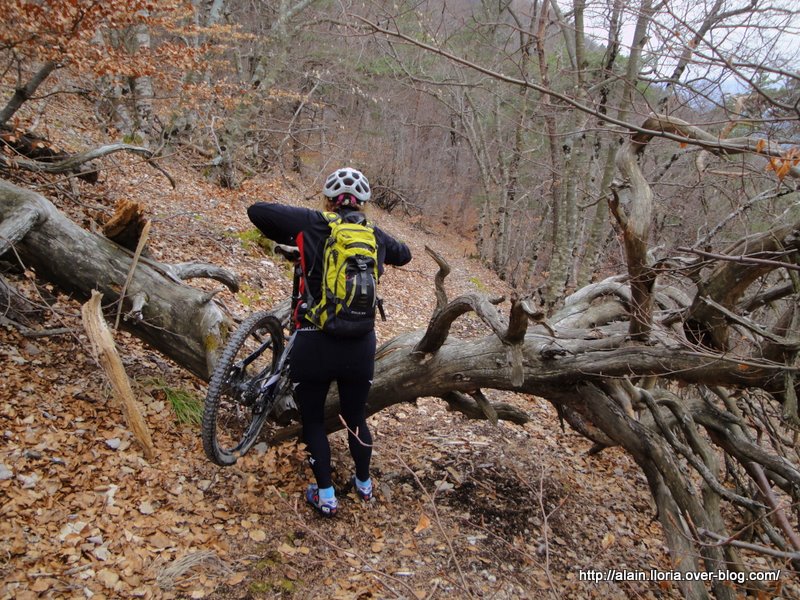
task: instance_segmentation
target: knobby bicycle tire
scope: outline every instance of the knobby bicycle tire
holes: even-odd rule
[[[203,447],[208,459],[220,466],[230,466],[252,447],[271,408],[271,398],[260,398],[256,391],[261,383],[274,373],[284,347],[283,329],[279,319],[264,312],[260,312],[247,317],[229,340],[215,368],[210,381],[204,407],[202,426]],[[242,367],[245,356],[253,362]]]

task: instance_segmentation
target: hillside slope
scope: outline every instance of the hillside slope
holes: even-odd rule
[[[14,280],[48,310],[44,328],[68,327],[71,334],[27,339],[11,328],[0,328],[0,424],[3,434],[0,463],[0,598],[393,598],[494,597],[677,598],[673,583],[584,581],[589,571],[612,569],[640,573],[669,568],[644,479],[628,457],[614,450],[587,457],[588,442],[560,426],[551,405],[539,399],[487,391],[488,396],[513,403],[535,416],[527,426],[469,421],[434,398],[385,410],[371,419],[375,442],[374,475],[378,485],[378,502],[366,507],[346,496],[336,520],[322,520],[300,501],[310,475],[301,445],[259,446],[233,468],[219,469],[204,458],[196,425],[178,423],[167,397],[180,392],[202,399],[206,386],[127,334],[117,333],[117,343],[157,446],[157,458],[149,464],[141,457],[79,324],[79,304],[29,277]],[[240,191],[223,191],[207,183],[192,165],[196,157],[177,153],[161,163],[180,184],[174,191],[159,173],[127,155],[107,160],[98,186],[40,182],[40,190],[83,226],[95,227],[121,198],[143,203],[153,223],[149,252],[164,263],[198,260],[226,266],[243,278],[241,294],[220,293],[219,297],[238,317],[286,298],[290,287],[285,266],[248,241],[246,207],[255,200],[271,200],[316,207],[308,182],[263,177],[248,181]],[[425,326],[435,304],[433,282],[437,266],[423,249],[428,244],[447,258],[453,269],[446,282],[451,298],[463,292],[507,293],[501,282],[469,257],[470,243],[449,234],[439,226],[376,210],[372,215],[386,230],[409,243],[415,258],[406,268],[389,270],[382,285],[390,320],[379,324],[380,340]],[[78,149],[100,141],[76,120],[62,135],[61,144]],[[331,436],[338,483],[350,477],[346,440],[340,432]],[[453,337],[487,334],[480,322],[468,316],[457,321]],[[212,282],[196,282],[212,290],[220,287]]]

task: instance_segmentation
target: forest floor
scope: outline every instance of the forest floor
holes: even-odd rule
[[[432,397],[384,410],[369,420],[375,440],[374,470],[378,499],[368,505],[344,494],[336,519],[323,519],[303,503],[301,494],[311,477],[301,444],[292,441],[272,448],[260,444],[233,467],[217,468],[204,457],[197,424],[179,421],[170,399],[184,395],[189,406],[205,397],[205,384],[123,331],[115,338],[157,448],[156,459],[146,462],[92,353],[80,322],[80,305],[26,273],[8,278],[47,308],[41,328],[69,328],[65,335],[26,339],[11,327],[0,328],[0,599],[73,598],[672,598],[680,597],[675,583],[650,581],[651,569],[665,577],[671,568],[644,476],[628,456],[614,448],[589,457],[590,442],[562,427],[551,404],[534,397],[488,391],[489,398],[513,403],[534,417],[526,426],[469,420]],[[286,298],[290,287],[286,267],[249,240],[246,207],[257,199],[317,207],[318,196],[296,181],[280,177],[249,180],[240,191],[223,191],[206,181],[190,163],[201,158],[179,155],[162,164],[179,182],[175,191],[159,173],[132,158],[118,155],[105,161],[98,185],[38,182],[40,191],[80,224],[92,229],[109,216],[121,198],[143,203],[152,222],[150,257],[168,263],[198,260],[229,268],[243,280],[241,293],[221,292],[218,297],[237,318]],[[371,215],[385,229],[410,245],[415,259],[402,269],[389,269],[381,286],[390,320],[378,324],[380,341],[426,325],[435,304],[433,279],[438,267],[423,249],[427,244],[446,257],[453,269],[445,283],[451,297],[467,292],[508,295],[503,283],[470,257],[470,243],[447,232],[444,226],[375,210]],[[331,435],[337,484],[346,482],[352,471],[342,432]],[[469,314],[456,322],[452,335],[465,338],[490,333]],[[620,577],[648,577],[645,581],[590,581],[595,574],[613,570]],[[89,147],[92,134],[75,125],[74,135]],[[214,282],[192,282],[216,290]]]

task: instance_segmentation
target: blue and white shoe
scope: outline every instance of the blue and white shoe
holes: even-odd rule
[[[351,483],[355,492],[363,501],[368,502],[373,499],[373,490],[372,479],[369,480],[367,485],[365,486],[359,484],[355,476],[352,476]]]
[[[308,503],[323,516],[330,518],[335,516],[338,508],[338,502],[336,498],[321,500],[319,494],[319,487],[315,484],[310,484],[307,489],[305,494],[305,498]]]

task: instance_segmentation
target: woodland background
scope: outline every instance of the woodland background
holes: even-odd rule
[[[373,183],[376,218],[411,244],[417,258],[407,271],[387,275],[392,320],[380,330],[383,341],[424,326],[434,309],[434,264],[422,248],[433,245],[455,268],[447,283],[459,293],[523,297],[540,308],[534,322],[556,317],[575,293],[623,272],[635,278],[629,232],[640,203],[626,197],[620,148],[635,139],[637,164],[652,195],[641,261],[670,267],[658,275],[691,295],[703,286],[699,268],[680,283],[681,268],[798,219],[798,14],[789,1],[496,2],[337,3],[317,0],[118,1],[1,0],[0,9],[2,176],[8,181],[41,194],[86,231],[103,232],[122,201],[138,205],[154,226],[147,251],[156,261],[203,261],[226,267],[243,278],[238,292],[218,295],[236,317],[275,304],[288,293],[285,267],[260,247],[243,214],[249,201],[269,199],[315,207],[323,177],[341,163],[360,167]],[[508,402],[534,417],[525,426],[468,422],[433,399],[388,408],[373,417],[386,446],[376,469],[385,501],[369,512],[347,505],[350,515],[335,523],[319,523],[295,503],[305,475],[301,449],[292,443],[260,449],[231,470],[219,470],[204,462],[194,426],[176,424],[172,407],[196,406],[205,384],[123,331],[117,338],[157,442],[157,464],[141,459],[80,334],[79,302],[38,276],[3,243],[2,395],[3,597],[310,597],[324,590],[338,597],[679,597],[725,596],[726,590],[647,582],[588,584],[577,573],[594,567],[667,570],[713,558],[698,540],[689,559],[655,520],[653,478],[644,476],[629,455],[602,436],[535,396],[488,392],[490,400]],[[732,593],[797,596],[796,412],[769,405],[779,394],[738,397],[754,439],[788,463],[772,504],[727,449],[719,454],[721,491],[687,453],[680,463],[687,480],[733,501],[718,510],[745,556],[733,564],[753,570],[783,569],[777,585],[726,587]],[[797,277],[777,268],[760,290],[784,289],[779,305],[752,318],[789,340],[796,331]],[[797,362],[795,340],[778,361],[788,380],[779,401],[787,407]],[[481,319],[467,316],[452,332],[467,341],[483,334]],[[726,355],[752,339],[710,346]],[[593,441],[561,429],[562,417]],[[635,302],[628,306],[634,325],[644,324]],[[770,506],[756,509],[739,499],[753,496]],[[797,263],[795,246],[777,259]]]

